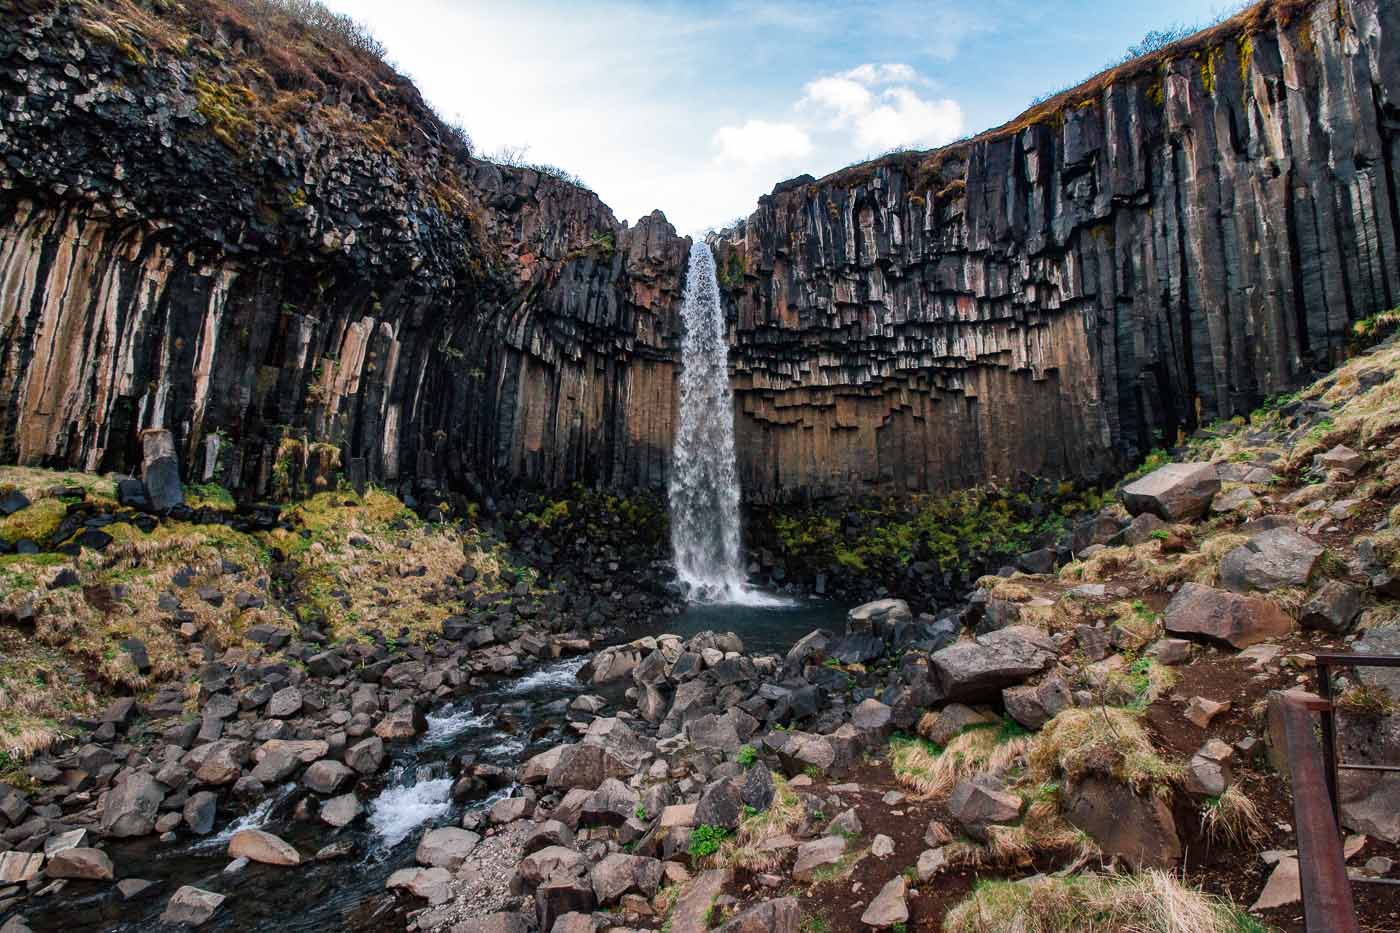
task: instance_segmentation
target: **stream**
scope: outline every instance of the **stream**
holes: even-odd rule
[[[478,761],[513,768],[534,754],[578,737],[568,725],[568,703],[585,692],[601,694],[615,710],[631,681],[590,688],[575,677],[587,655],[553,662],[437,709],[428,716],[428,730],[413,743],[390,749],[391,758],[366,803],[366,817],[337,832],[315,820],[293,820],[299,785],[286,783],[214,834],[169,845],[151,837],[106,845],[121,878],[145,878],[158,886],[126,902],[112,884],[73,882],[56,898],[32,900],[24,912],[35,933],[128,932],[154,930],[170,896],[180,885],[191,884],[229,897],[201,931],[391,930],[402,927],[404,913],[424,906],[424,902],[386,892],[384,885],[392,871],[413,865],[417,841],[424,826],[456,825],[466,810],[483,808],[515,791],[514,785],[456,803],[450,799],[452,758],[472,754]],[[846,607],[813,599],[772,607],[696,605],[651,631],[628,631],[628,638],[671,632],[686,638],[706,629],[737,632],[750,654],[781,653],[815,627],[841,630]],[[256,827],[278,835],[298,848],[306,860],[297,868],[252,864],[226,875],[228,841],[237,830]],[[321,862],[311,857],[322,847],[342,840],[354,845],[349,856]]]

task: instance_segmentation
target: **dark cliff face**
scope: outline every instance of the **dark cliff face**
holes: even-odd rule
[[[947,149],[854,168],[818,182],[787,184],[763,201],[720,262],[731,272],[738,319],[736,363],[742,472],[746,488],[771,492],[927,489],[1031,472],[1088,476],[1175,439],[1178,431],[1249,410],[1270,394],[1288,390],[1344,356],[1351,321],[1400,302],[1400,173],[1399,3],[1356,2],[1250,13],[1246,33],[1228,25],[1198,38],[1172,60],[1072,93],[1029,121]]]
[[[529,170],[505,169],[465,157],[403,79],[378,63],[341,62],[354,79],[313,91],[274,82],[236,18],[221,21],[217,3],[194,11],[194,22],[138,18],[147,8],[130,2],[100,23],[80,4],[28,4],[30,12],[8,9],[0,50],[0,336],[0,459],[95,469],[130,469],[139,463],[139,431],[159,425],[173,430],[189,477],[212,478],[251,495],[292,490],[301,478],[334,470],[385,482],[448,482],[476,493],[482,482],[656,484],[662,478],[670,433],[668,346],[686,246],[659,214],[625,230],[594,194]]]
[[[171,428],[191,479],[215,477],[248,497],[290,491],[302,478],[342,469],[354,478],[465,489],[507,483],[663,486],[674,421],[678,311],[688,245],[658,213],[627,229],[589,192],[528,170],[505,169],[469,158],[406,81],[381,65],[333,54],[335,73],[291,74],[219,0],[196,0],[185,22],[133,0],[99,23],[86,4],[0,4],[9,28],[0,37],[0,459],[108,470],[135,467],[142,428]],[[732,317],[741,479],[749,499],[932,489],[1024,474],[1095,475],[1198,423],[1245,410],[1343,355],[1350,321],[1400,301],[1397,188],[1400,3],[1270,4],[1188,48],[1089,87],[972,142],[778,186],[737,234],[715,244]]]

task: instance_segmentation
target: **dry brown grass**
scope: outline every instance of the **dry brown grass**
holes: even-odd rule
[[[1181,765],[1161,759],[1138,714],[1131,710],[1104,706],[1064,709],[1032,739],[1027,755],[1033,779],[1043,783],[1057,782],[1063,777],[1073,780],[1092,773],[1109,776],[1137,792],[1167,796],[1181,777]]]
[[[927,798],[942,799],[949,795],[958,782],[978,773],[1003,773],[1026,752],[1031,737],[1022,735],[1006,738],[996,726],[967,730],[953,738],[942,750],[923,740],[891,741],[890,764],[897,781]]]
[[[1202,810],[1201,827],[1205,836],[1213,841],[1223,841],[1239,846],[1257,844],[1267,836],[1267,829],[1257,806],[1238,784],[1232,784],[1218,797],[1207,801]]]
[[[1155,870],[1136,875],[1083,874],[1064,877],[1039,876],[1021,881],[980,882],[972,894],[947,914],[942,928],[948,933],[1233,933],[1254,928],[1232,904],[1183,885],[1170,874]]]
[[[797,828],[805,818],[805,810],[796,792],[789,787],[785,778],[774,774],[775,792],[773,801],[768,809],[743,819],[735,836],[725,841],[718,852],[709,859],[713,867],[737,868],[758,872],[771,871],[782,863],[788,850],[768,845],[777,838]]]

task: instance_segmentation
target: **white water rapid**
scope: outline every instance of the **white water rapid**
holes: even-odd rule
[[[672,552],[678,576],[692,601],[760,606],[786,604],[747,585],[740,552],[740,494],[736,467],[733,395],[729,380],[725,326],[713,255],[709,245],[700,240],[691,247],[682,311],[683,325],[679,423],[675,438],[669,494]]]

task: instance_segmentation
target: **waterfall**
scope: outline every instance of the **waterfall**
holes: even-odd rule
[[[691,248],[682,311],[683,326],[679,421],[675,437],[669,494],[672,552],[678,576],[693,601],[769,605],[781,603],[746,586],[740,551],[740,495],[736,465],[734,426],[734,401],[728,374],[728,354],[723,313],[712,251],[705,242],[695,242]]]

